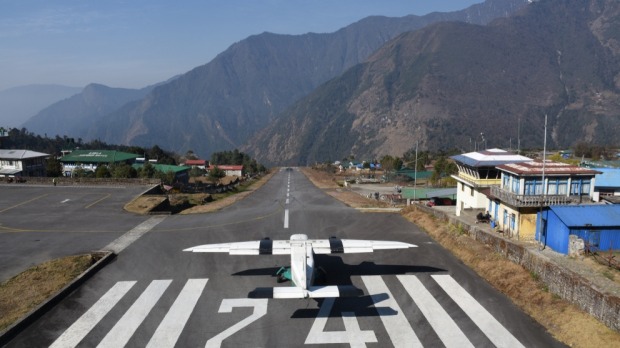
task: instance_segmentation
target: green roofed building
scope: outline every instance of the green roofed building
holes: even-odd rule
[[[63,171],[65,175],[70,176],[74,169],[79,168],[86,170],[95,171],[98,165],[103,164],[118,164],[122,163],[133,164],[140,155],[112,150],[75,150],[60,158],[60,162],[63,164]]]
[[[155,170],[165,173],[171,172],[174,173],[174,182],[188,183],[189,179],[189,172],[191,168],[186,166],[182,166],[161,164],[151,164]],[[142,163],[136,163],[131,166],[136,170],[141,168],[145,165]]]
[[[66,163],[72,162],[79,163],[115,163],[126,162],[133,163],[140,155],[129,153],[112,150],[75,150],[59,159],[61,162]]]

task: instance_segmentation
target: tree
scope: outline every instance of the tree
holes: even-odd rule
[[[403,161],[398,157],[393,157],[389,155],[385,155],[379,162],[380,162],[381,166],[384,171],[396,171],[401,169],[403,164]]]
[[[146,162],[142,167],[138,175],[142,178],[151,178],[155,177],[156,171],[155,167],[149,162]]]
[[[63,167],[61,162],[54,156],[50,156],[47,160],[46,165],[46,173],[48,177],[57,177],[62,175],[62,173]]]
[[[198,167],[192,167],[189,172],[190,177],[202,177],[207,172],[203,169]]]
[[[111,174],[109,170],[108,166],[104,165],[99,165],[96,170],[95,173],[95,177],[98,178],[107,178],[111,177]]]
[[[225,177],[225,172],[217,167],[218,166],[214,166],[209,172],[209,174],[208,176],[211,181],[217,181],[221,178]]]
[[[111,166],[110,171],[112,175],[112,177],[117,178],[136,178],[137,176],[137,172],[131,165],[124,163],[120,164],[115,164]]]

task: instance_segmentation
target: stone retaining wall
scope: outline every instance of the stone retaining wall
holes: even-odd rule
[[[444,212],[424,206],[416,205],[417,209],[462,228],[474,239],[491,247],[497,252],[513,262],[522,266],[539,277],[542,282],[547,286],[550,292],[576,305],[614,330],[620,332],[620,298],[603,292],[596,288],[589,280],[570,270],[559,265],[544,255],[540,254],[536,249],[531,250],[499,235],[492,234],[474,225],[470,225],[454,216],[450,216]]]

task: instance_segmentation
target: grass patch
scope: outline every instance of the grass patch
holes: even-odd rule
[[[0,327],[0,331],[4,330],[38,306],[51,296],[60,290],[101,258],[101,255],[95,254],[86,254],[84,255],[70,256],[49,261],[33,267],[13,277],[0,285]]]

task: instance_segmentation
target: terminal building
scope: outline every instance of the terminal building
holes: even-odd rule
[[[72,176],[73,171],[79,168],[90,171],[95,171],[100,164],[120,164],[124,163],[130,165],[134,164],[140,156],[136,154],[112,150],[74,150],[60,158],[60,161],[63,165],[63,172],[65,176]]]

